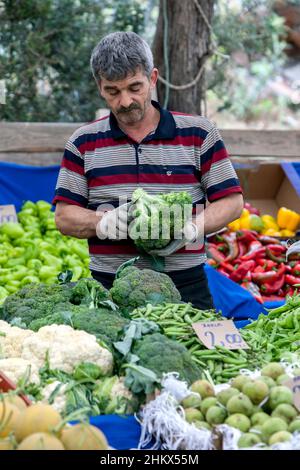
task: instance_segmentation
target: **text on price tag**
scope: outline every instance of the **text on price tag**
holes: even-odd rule
[[[293,392],[294,396],[294,405],[300,412],[300,377],[299,375],[290,379],[283,383],[283,385],[289,388]]]
[[[4,224],[8,222],[16,222],[18,221],[15,207],[14,205],[0,205],[0,225]]]
[[[203,344],[209,349],[213,349],[217,346],[222,346],[228,349],[249,349],[249,347],[240,334],[238,329],[235,326],[232,320],[223,320],[221,321],[204,322],[194,323],[192,326],[198,337]]]

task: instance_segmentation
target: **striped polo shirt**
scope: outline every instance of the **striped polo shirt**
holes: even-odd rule
[[[160,112],[160,119],[157,129],[139,143],[135,142],[120,129],[113,114],[83,126],[73,133],[66,145],[59,174],[53,203],[62,201],[95,211],[100,204],[110,204],[117,208],[119,204],[119,197],[123,196],[130,200],[133,191],[139,187],[151,194],[165,193],[175,191],[186,191],[191,194],[194,205],[199,204],[205,205],[206,200],[213,202],[230,194],[242,192],[238,179],[219,133],[215,126],[207,118],[168,111],[160,107],[157,102],[151,102]],[[90,255],[90,269],[97,272],[114,273],[122,263],[139,254],[131,240],[101,240],[96,237],[88,240]],[[206,259],[203,247],[190,250],[183,249],[166,258],[165,272],[176,271],[191,268],[203,263]],[[152,268],[147,259],[140,257],[137,266]]]

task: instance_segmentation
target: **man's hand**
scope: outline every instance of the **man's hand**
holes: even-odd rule
[[[188,221],[185,225],[182,231],[182,237],[178,239],[172,241],[164,248],[160,250],[153,250],[148,254],[164,257],[169,256],[182,248],[186,245],[194,242],[199,239],[199,230],[195,223]]]
[[[107,238],[112,240],[116,240],[127,239],[128,235],[128,223],[129,219],[128,215],[131,203],[126,203],[113,210],[108,211],[103,214],[101,219],[97,226],[96,230],[98,238],[103,240]]]

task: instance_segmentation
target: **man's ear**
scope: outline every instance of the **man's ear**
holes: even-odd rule
[[[156,85],[158,78],[158,70],[157,68],[153,68],[153,69],[150,76],[150,83],[151,89],[154,89]]]
[[[96,81],[97,86],[99,93],[101,96],[102,97],[103,97],[102,90],[101,81],[100,79]]]

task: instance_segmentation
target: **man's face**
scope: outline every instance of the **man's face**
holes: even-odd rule
[[[153,69],[151,74],[150,79],[140,71],[126,77],[125,79],[116,81],[109,81],[104,78],[102,78],[99,84],[99,88],[101,95],[105,100],[108,106],[116,117],[120,124],[129,125],[135,124],[143,119],[148,108],[149,108],[151,101],[151,92],[155,86],[157,79],[157,69]]]

